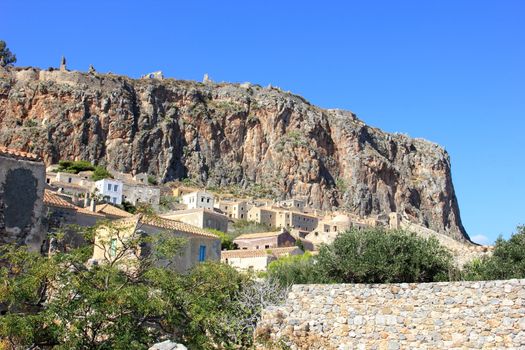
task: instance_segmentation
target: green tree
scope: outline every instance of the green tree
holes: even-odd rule
[[[167,338],[197,349],[234,349],[249,348],[253,338],[253,330],[263,307],[284,297],[275,297],[282,291],[271,284],[260,285],[251,276],[239,273],[228,265],[212,262],[201,263],[188,273],[181,274],[170,268],[169,262],[179,251],[184,242],[169,235],[144,236],[139,230],[128,236],[123,235],[125,224],[118,225],[104,222],[97,229],[104,228],[108,234],[104,239],[93,240],[95,228],[81,232],[89,242],[106,249],[101,264],[87,263],[93,252],[92,244],[76,249],[56,251],[48,257],[29,252],[24,247],[0,246],[0,347],[15,348],[94,349],[146,349],[154,343]],[[117,247],[111,254],[114,239],[118,241]]]
[[[105,167],[101,166],[96,166],[94,169],[92,176],[92,180],[95,181],[108,178],[113,178],[113,176],[111,174]]]
[[[205,229],[208,231],[216,235],[220,238],[221,242],[221,249],[224,250],[229,250],[238,249],[237,245],[232,241],[235,239],[235,236],[231,234],[215,229]]]
[[[338,283],[383,283],[406,282],[429,282],[449,279],[449,275],[454,271],[451,254],[446,248],[442,247],[436,239],[427,239],[419,237],[414,234],[401,231],[385,231],[381,229],[373,228],[366,230],[360,230],[354,229],[341,234],[329,245],[321,247],[317,260],[317,266],[324,279]]]
[[[299,255],[293,255],[281,258],[270,263],[268,267],[268,277],[278,282],[282,286],[289,286],[295,284],[322,283],[323,277],[316,265],[314,257],[310,253],[306,252],[305,254]]]
[[[17,61],[16,57],[7,47],[6,41],[0,40],[0,62],[2,62],[2,66],[7,66],[11,65]]]
[[[507,240],[500,237],[496,240],[492,256],[485,256],[479,259],[474,260],[464,267],[463,277],[468,280],[489,280],[502,279],[525,278],[525,226],[519,226],[516,232]]]

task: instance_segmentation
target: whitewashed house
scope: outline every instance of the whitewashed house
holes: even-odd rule
[[[100,195],[109,202],[113,204],[122,204],[122,197],[123,185],[122,181],[113,179],[103,179],[95,182],[95,186],[98,191],[99,196]]]
[[[207,209],[213,211],[214,205],[214,198],[213,194],[203,191],[196,191],[182,196],[182,201],[187,207],[187,209],[195,209],[200,208]]]

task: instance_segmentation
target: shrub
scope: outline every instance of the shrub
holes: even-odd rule
[[[293,255],[281,258],[268,264],[268,277],[277,281],[280,285],[285,286],[296,284],[319,283],[321,282],[322,278],[316,266],[315,259],[309,252],[301,255]]]
[[[381,229],[374,228],[366,230],[353,229],[339,235],[331,245],[321,247],[317,260],[318,268],[325,279],[340,283],[376,283],[427,282],[449,280],[449,274],[453,272],[452,256],[448,250],[440,245],[436,238],[427,239],[419,237],[414,234],[401,231],[385,231]]]
[[[232,241],[236,238],[232,234],[226,233],[222,231],[214,229],[205,229],[209,232],[216,235],[220,238],[221,242],[221,250],[229,250],[238,249],[237,245]]]
[[[88,161],[84,161],[84,160],[77,161],[61,160],[59,163],[58,171],[60,171],[72,173],[77,174],[82,171],[94,171],[95,167]]]
[[[158,185],[158,181],[157,180],[154,176],[150,175],[149,174],[147,179],[149,184],[152,185]]]
[[[508,241],[500,237],[496,240],[494,250],[492,256],[485,256],[479,259],[474,260],[464,267],[463,275],[464,279],[471,280],[487,280],[502,279],[525,278],[525,226],[521,226],[517,228],[517,232],[512,235]]]
[[[113,177],[105,167],[100,166],[96,166],[93,173],[92,178],[93,181],[96,181],[107,178],[113,178]]]

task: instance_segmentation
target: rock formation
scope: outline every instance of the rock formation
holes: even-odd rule
[[[251,84],[202,83],[169,79],[146,79],[136,80],[122,76],[21,68],[13,68],[0,75],[0,144],[40,153],[48,164],[64,159],[85,159],[125,172],[146,172],[156,175],[161,182],[188,177],[211,186],[235,185],[245,188],[252,186],[279,197],[305,196],[313,207],[328,209],[342,207],[361,216],[395,212],[412,221],[459,240],[469,239],[462,225],[451,177],[449,156],[445,150],[430,142],[397,134],[390,134],[366,125],[351,112],[318,108],[301,97],[272,87],[266,88]]]

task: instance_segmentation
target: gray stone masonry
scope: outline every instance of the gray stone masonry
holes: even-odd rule
[[[371,285],[358,284],[312,285],[294,285],[284,305],[266,309],[256,331],[258,340],[283,341],[293,349],[429,349],[525,349],[525,280],[507,280],[502,281],[429,283],[425,284],[393,284]],[[268,348],[262,345],[260,349]]]

